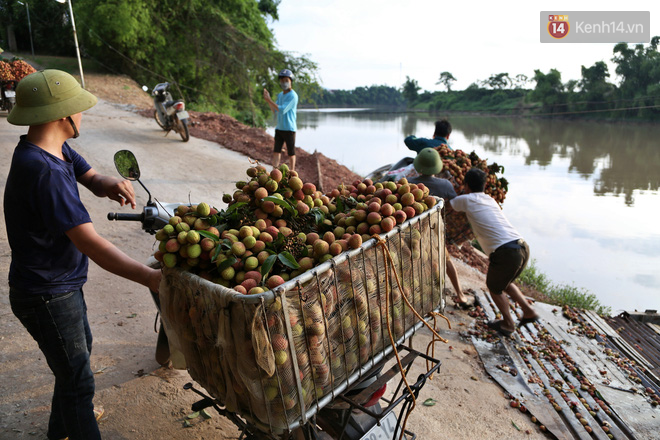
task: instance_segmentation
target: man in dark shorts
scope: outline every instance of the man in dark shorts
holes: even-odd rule
[[[508,299],[501,294],[505,292],[519,305],[523,312],[523,316],[519,323],[519,327],[538,320],[538,315],[524,297],[513,281],[520,276],[529,259],[529,248],[523,238],[504,216],[500,207],[494,199],[483,192],[486,184],[486,173],[481,170],[474,168],[466,172],[464,180],[466,188],[466,194],[458,196],[450,201],[452,208],[457,211],[465,212],[479,243],[484,251],[489,257],[489,265],[486,283],[494,301],[501,313],[503,320],[490,322],[489,326],[505,336],[511,335],[515,329],[515,323],[510,312]]]
[[[434,177],[435,174],[439,174],[443,168],[443,163],[438,152],[433,148],[425,148],[419,152],[414,161],[415,170],[421,175],[410,179],[409,182],[417,184],[422,183],[429,189],[429,194],[446,200],[450,200],[457,196],[452,184],[446,179]],[[445,251],[446,271],[457,295],[455,301],[456,305],[461,308],[466,309],[471,307],[467,299],[462,290],[456,269],[449,255]]]
[[[298,96],[292,88],[292,84],[293,76],[291,71],[287,69],[283,69],[278,75],[280,86],[283,91],[278,94],[275,103],[271,98],[269,93],[265,88],[263,91],[264,98],[277,117],[277,121],[275,133],[274,150],[272,158],[272,164],[275,169],[279,166],[282,147],[286,143],[289,160],[289,169],[294,171],[296,162],[295,153],[295,141],[297,126],[296,124]]]

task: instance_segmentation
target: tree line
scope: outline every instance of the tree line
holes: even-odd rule
[[[408,77],[399,89],[385,86],[360,87],[349,91],[338,90],[321,92],[314,103],[321,106],[355,107],[378,105],[406,106],[411,109],[438,111],[478,112],[518,115],[540,115],[547,116],[628,118],[655,120],[660,119],[660,55],[658,48],[660,37],[655,36],[648,45],[620,43],[614,46],[612,62],[616,65],[615,72],[610,73],[606,63],[600,60],[589,67],[582,66],[580,79],[563,81],[560,72],[554,68],[545,73],[537,69],[531,78],[523,74],[512,75],[507,72],[495,73],[485,79],[476,81],[463,90],[452,90],[452,86],[457,80],[451,72],[445,71],[439,74],[437,85],[442,85],[445,90],[438,92],[423,91],[416,80]],[[619,79],[618,85],[612,81],[615,74]]]
[[[224,112],[252,125],[262,125],[270,112],[261,95],[262,88],[277,92],[277,71],[287,66],[295,74],[295,88],[301,99],[301,105],[331,107],[391,106],[438,111],[462,111],[513,114],[564,115],[590,115],[657,119],[660,108],[660,58],[657,35],[649,45],[620,43],[614,46],[612,62],[616,65],[615,72],[609,72],[606,64],[600,61],[589,67],[582,66],[581,79],[564,81],[557,69],[546,72],[536,70],[531,78],[521,74],[497,73],[473,83],[464,90],[451,90],[456,79],[451,72],[440,72],[437,84],[446,90],[437,92],[422,91],[416,80],[409,77],[399,88],[382,85],[375,85],[347,90],[329,90],[321,88],[318,78],[318,65],[307,55],[295,55],[278,48],[268,24],[277,19],[280,0],[225,0],[221,2],[161,0],[76,0],[74,10],[82,54],[112,72],[126,74],[140,83],[151,86],[164,81],[172,82],[193,110]],[[29,4],[35,53],[70,56],[75,54],[68,5],[49,0],[31,0]],[[0,48],[29,52],[30,44],[26,7],[16,2],[0,1],[0,22],[4,28],[0,38]],[[614,73],[620,79],[617,85],[611,80]]]

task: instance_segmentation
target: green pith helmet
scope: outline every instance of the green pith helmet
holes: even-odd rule
[[[30,74],[21,80],[16,87],[16,104],[7,119],[10,124],[23,126],[32,125],[40,125],[73,115],[89,109],[97,103],[97,98],[82,88],[75,78],[63,71],[48,69]]]
[[[414,160],[414,167],[417,172],[423,175],[432,175],[440,173],[443,168],[443,163],[438,152],[433,148],[425,148],[419,152]]]

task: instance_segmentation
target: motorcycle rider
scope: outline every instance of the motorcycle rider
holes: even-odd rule
[[[278,73],[278,80],[283,91],[278,94],[275,103],[271,98],[269,93],[265,88],[263,91],[264,98],[277,117],[277,123],[275,133],[274,149],[272,159],[272,164],[275,169],[280,165],[280,157],[283,144],[286,143],[290,170],[295,170],[296,159],[295,154],[295,140],[297,127],[296,123],[297,113],[298,95],[292,88],[293,73],[288,69],[284,69]]]
[[[8,117],[8,123],[29,127],[27,134],[22,136],[14,152],[4,194],[4,209],[8,239],[12,252],[9,274],[10,300],[12,311],[37,342],[55,378],[55,383],[47,435],[49,439],[91,440],[100,438],[97,420],[101,412],[93,407],[94,379],[90,364],[92,340],[82,288],[87,279],[88,257],[108,271],[158,291],[162,273],[134,260],[97,234],[86,209],[79,197],[78,182],[99,197],[107,197],[123,205],[137,206],[131,182],[99,174],[67,143],[67,139],[78,138],[83,112],[96,104],[96,97],[82,88],[72,76],[59,70],[44,70],[29,75],[19,82],[16,91],[16,105]]]

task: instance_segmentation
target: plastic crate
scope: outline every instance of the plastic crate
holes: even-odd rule
[[[398,275],[403,292],[419,314],[428,318],[429,312],[444,310],[444,228],[441,202],[433,208],[407,221],[382,237],[394,262],[394,267],[386,265],[381,248],[373,238],[359,248],[343,253],[271,291],[256,295],[244,295],[179,269],[165,269],[160,291],[161,312],[173,350],[182,352],[191,377],[224,405],[228,411],[238,414],[265,432],[277,434],[303,424],[334,397],[352,384],[392,350],[387,325],[389,319],[395,343],[400,343],[423,325],[405,303],[394,276],[394,269]]]

